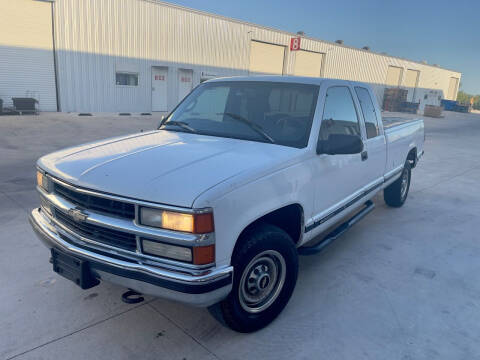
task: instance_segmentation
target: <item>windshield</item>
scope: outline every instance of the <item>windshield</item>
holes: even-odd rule
[[[275,82],[245,81],[226,81],[201,84],[177,107],[163,123],[160,128],[166,130],[188,132],[214,136],[242,139],[276,144],[299,148],[307,147],[313,117],[315,110],[319,88],[317,85]]]

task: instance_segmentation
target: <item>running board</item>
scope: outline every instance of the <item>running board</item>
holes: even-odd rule
[[[359,212],[347,221],[343,223],[336,228],[325,237],[321,242],[316,245],[308,247],[300,247],[298,250],[299,255],[312,255],[317,254],[323,250],[324,248],[337,239],[354,225],[362,219],[376,207],[373,202],[369,200],[364,204],[364,208]]]

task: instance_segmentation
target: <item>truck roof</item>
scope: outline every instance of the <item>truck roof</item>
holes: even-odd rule
[[[325,81],[333,81],[338,84],[342,84],[359,85],[366,86],[366,83],[339,79],[326,78],[310,77],[297,76],[285,75],[255,75],[253,76],[243,76],[221,77],[209,80],[207,82],[237,81],[254,81],[277,82],[286,82],[307,84],[318,85]]]

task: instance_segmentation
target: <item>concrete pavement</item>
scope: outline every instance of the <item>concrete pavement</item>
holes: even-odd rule
[[[375,198],[377,209],[322,254],[300,258],[299,280],[292,299],[280,317],[268,327],[254,334],[238,334],[226,328],[214,319],[207,309],[192,308],[152,297],[137,305],[125,305],[119,298],[125,289],[105,283],[86,291],[52,273],[48,250],[34,237],[27,220],[28,211],[39,203],[34,190],[35,160],[42,154],[71,145],[154,127],[159,116],[126,117],[112,116],[79,117],[72,114],[42,114],[38,116],[0,117],[0,282],[2,286],[0,306],[0,359],[243,359],[429,359],[480,359],[480,248],[478,229],[480,214],[480,114],[445,113],[445,119],[425,118],[427,136],[424,157],[413,173],[410,194],[405,206],[397,210],[386,207],[381,196]]]

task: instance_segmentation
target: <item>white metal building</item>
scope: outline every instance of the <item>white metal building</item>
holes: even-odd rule
[[[408,87],[408,101],[420,102],[421,108],[426,104],[438,104],[441,98],[456,99],[461,73],[447,69],[329,42],[303,37],[298,51],[291,51],[289,47],[293,34],[153,0],[48,0],[52,3],[32,0],[0,0],[0,17],[10,18],[8,12],[18,12],[18,5],[42,8],[41,16],[33,18],[18,18],[15,24],[29,22],[30,26],[51,22],[50,8],[53,14],[53,40],[51,26],[48,43],[45,30],[45,44],[40,52],[33,43],[14,47],[14,53],[20,47],[33,51],[31,57],[36,57],[29,63],[17,62],[18,58],[26,59],[29,55],[0,56],[0,96],[21,90],[38,92],[41,110],[53,110],[56,105],[54,96],[56,83],[59,110],[71,112],[146,112],[171,110],[191,89],[202,81],[211,77],[268,73],[336,78],[363,81],[373,84],[379,100],[383,99],[384,87]],[[42,67],[42,79],[35,74],[31,79],[31,85],[16,74],[31,73],[31,64],[41,61]],[[0,20],[0,51],[4,52],[4,25]],[[15,85],[18,78],[22,79],[21,86]]]

